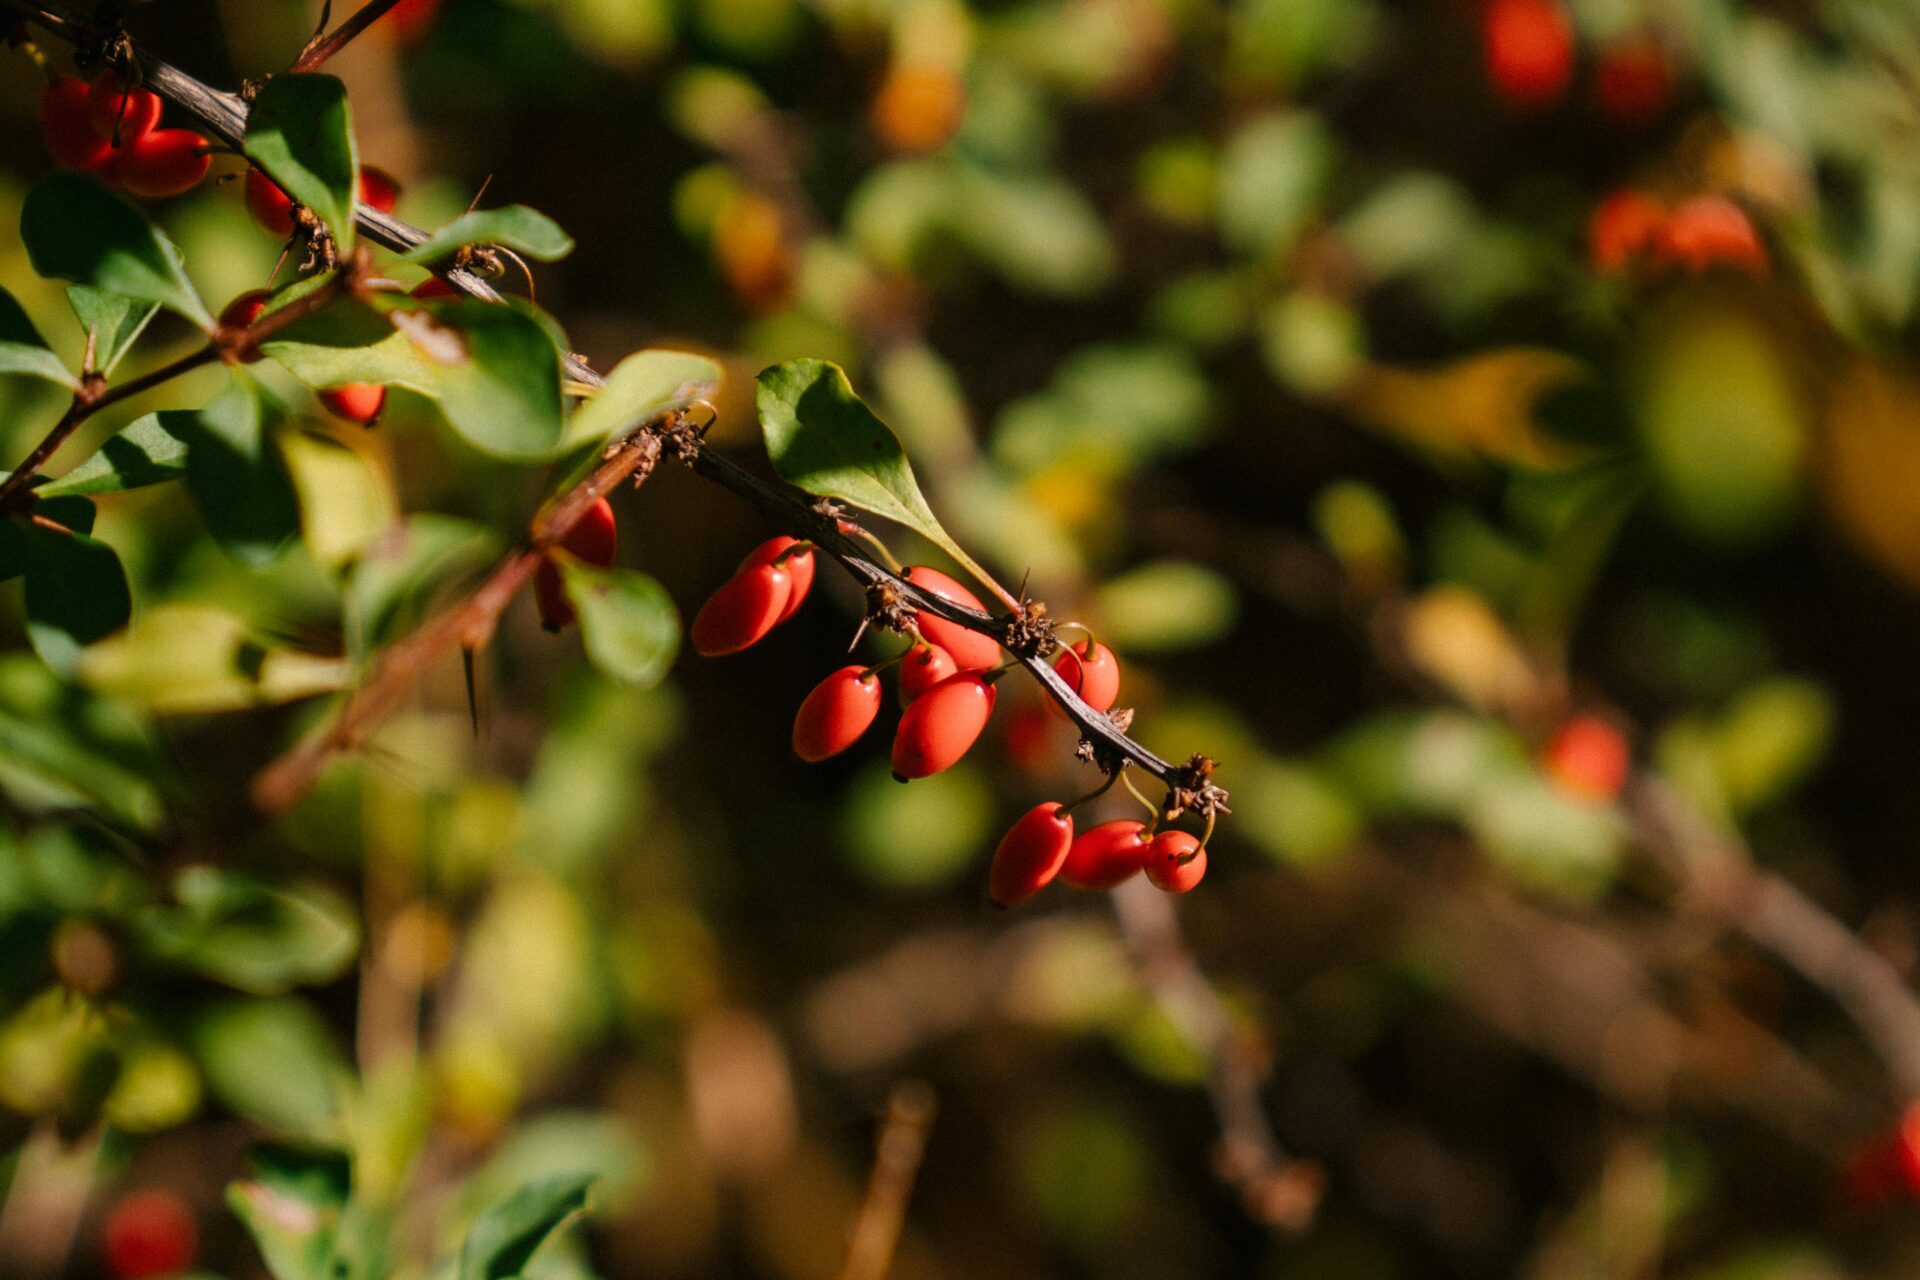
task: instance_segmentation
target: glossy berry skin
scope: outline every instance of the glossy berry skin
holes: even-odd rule
[[[881,700],[881,681],[864,667],[854,663],[834,671],[808,694],[796,716],[792,733],[792,748],[799,758],[810,763],[824,760],[847,750],[870,728],[878,714]]]
[[[187,1205],[174,1193],[158,1189],[133,1192],[120,1198],[109,1212],[103,1227],[103,1249],[110,1270],[122,1280],[136,1280],[180,1274],[193,1264],[197,1248],[197,1224]]]
[[[154,129],[162,115],[162,102],[158,96],[143,88],[124,89],[118,72],[108,69],[97,74],[88,90],[88,108],[91,125],[99,136],[110,141],[117,139],[124,145]]]
[[[43,89],[39,107],[39,122],[44,142],[56,163],[70,170],[89,170],[109,159],[111,148],[110,140],[93,127],[90,110],[90,91],[86,82],[74,76],[62,76]]]
[[[323,390],[318,393],[320,401],[329,412],[340,418],[367,426],[375,425],[384,406],[386,391],[385,386],[363,383],[350,383],[339,387]]]
[[[1150,844],[1142,822],[1131,820],[1117,820],[1098,825],[1080,834],[1073,840],[1058,877],[1073,888],[1092,891],[1111,889],[1142,871]]]
[[[810,545],[796,552],[790,549],[802,545],[798,539],[782,535],[763,542],[741,561],[740,569],[778,562],[786,569],[790,579],[789,601],[775,625],[786,622],[799,610],[810,590],[814,577],[815,560]]]
[[[929,614],[921,613],[917,619],[917,626],[923,639],[946,650],[961,670],[984,670],[997,664],[1002,656],[1000,646],[991,638]],[[926,566],[913,566],[904,573],[906,581],[926,592],[958,605],[985,612],[981,602],[975,595],[948,575]]]
[[[1582,715],[1572,718],[1563,725],[1545,749],[1543,763],[1548,776],[1565,791],[1581,799],[1596,803],[1609,803],[1618,796],[1631,770],[1631,753],[1626,740],[1614,725],[1599,717]]]
[[[1668,214],[1667,206],[1656,197],[1640,190],[1622,189],[1611,194],[1596,207],[1588,223],[1589,259],[1592,270],[1601,275],[1621,275],[1639,258],[1649,250],[1665,224]]]
[[[1673,68],[1665,49],[1658,40],[1645,34],[1621,39],[1602,50],[1594,71],[1594,93],[1602,114],[1616,124],[1632,128],[1644,126],[1664,115],[1671,105],[1673,94]]]
[[[1656,261],[1699,274],[1719,265],[1758,273],[1766,271],[1769,255],[1745,209],[1732,201],[1720,196],[1698,196],[1681,203],[1666,220],[1652,247]]]
[[[1508,106],[1528,110],[1543,108],[1558,100],[1565,91],[1573,71],[1575,46],[1572,26],[1558,0],[1491,0],[1483,13],[1482,38],[1489,78],[1496,93]]]
[[[609,567],[617,556],[617,529],[614,513],[607,499],[603,496],[593,503],[561,541],[560,546],[585,563],[601,568]],[[563,574],[552,557],[544,557],[536,569],[535,592],[537,611],[543,627],[550,632],[560,631],[575,621],[576,612],[566,594]]]
[[[986,726],[996,699],[996,690],[975,671],[962,671],[922,694],[907,706],[898,725],[892,751],[892,772],[896,779],[903,780],[929,776],[953,765],[969,750]]]
[[[382,213],[391,213],[397,203],[401,188],[396,180],[384,170],[371,166],[363,166],[359,171],[359,201]]]
[[[247,208],[257,224],[276,238],[285,239],[291,236],[295,225],[292,200],[272,179],[258,169],[249,169],[245,181],[245,199]]]
[[[154,199],[178,196],[195,187],[209,172],[212,152],[203,138],[191,130],[171,128],[150,131],[126,144],[112,162],[112,175],[126,190],[140,197]]]
[[[957,673],[958,669],[951,656],[939,646],[922,643],[913,647],[901,663],[899,679],[902,699],[909,703],[931,688]]]
[[[764,564],[745,567],[713,594],[696,617],[690,632],[696,653],[711,657],[738,652],[756,643],[777,625],[784,613],[791,589],[791,578],[784,566]]]
[[[1010,828],[996,849],[989,872],[989,896],[998,906],[1011,907],[1033,896],[1055,878],[1069,854],[1074,834],[1073,818],[1056,802],[1046,802],[1032,809]]]
[[[219,324],[228,330],[239,330],[251,325],[263,311],[272,298],[268,290],[253,290],[235,297],[220,313]],[[245,363],[254,363],[264,358],[256,348],[240,358]]]
[[[1111,709],[1117,697],[1120,683],[1120,671],[1115,655],[1104,645],[1089,639],[1079,646],[1063,648],[1053,662],[1054,668],[1093,710],[1103,712]],[[1048,705],[1059,711],[1058,705],[1050,701]]]
[[[1158,833],[1150,843],[1144,859],[1144,870],[1149,881],[1163,891],[1176,894],[1188,892],[1202,881],[1207,870],[1207,853],[1196,838],[1186,832],[1169,830]]]

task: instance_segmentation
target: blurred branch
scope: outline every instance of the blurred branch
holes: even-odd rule
[[[400,0],[371,0],[342,22],[330,34],[318,35],[305,46],[288,70],[293,73],[310,72],[322,65],[398,4]]]
[[[102,1140],[102,1130],[97,1126],[68,1146],[62,1142],[55,1124],[49,1120],[38,1122],[18,1151],[0,1211],[0,1257],[8,1264],[5,1274],[26,1277],[51,1277],[64,1274],[73,1239],[91,1193]]]
[[[937,1100],[930,1086],[918,1081],[905,1081],[893,1087],[882,1122],[866,1196],[852,1232],[841,1280],[884,1280],[890,1270],[905,1218],[906,1210],[937,1111]]]

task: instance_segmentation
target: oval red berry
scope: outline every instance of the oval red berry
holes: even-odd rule
[[[386,390],[383,386],[363,383],[351,383],[340,387],[324,390],[318,393],[322,403],[329,412],[340,418],[367,426],[375,425],[384,406]]]
[[[183,194],[204,179],[211,165],[211,151],[204,139],[192,130],[170,128],[151,131],[127,143],[116,161],[114,174],[118,182],[134,195],[151,199],[167,198]]]
[[[1081,646],[1064,648],[1054,660],[1053,667],[1093,710],[1103,712],[1110,710],[1116,700],[1120,683],[1120,670],[1115,656],[1104,644],[1088,639]],[[1049,702],[1049,706],[1059,711],[1058,703]]]
[[[1112,888],[1142,871],[1150,842],[1140,821],[1118,820],[1098,825],[1075,837],[1058,877],[1072,887],[1085,890],[1103,890]]]
[[[39,121],[44,141],[51,156],[61,167],[74,170],[89,170],[109,158],[110,142],[93,127],[90,115],[88,84],[76,77],[64,75],[43,89],[39,107]]]
[[[784,567],[773,565],[755,565],[739,572],[713,594],[697,615],[690,633],[696,652],[704,656],[718,656],[741,651],[762,639],[781,620],[790,592],[790,577]]]
[[[197,1249],[197,1227],[194,1217],[180,1197],[171,1192],[157,1189],[134,1192],[122,1197],[109,1212],[103,1227],[103,1247],[110,1270],[124,1280],[143,1280],[147,1277],[170,1276],[184,1271],[193,1263]]]
[[[922,613],[917,618],[918,629],[924,639],[945,649],[961,670],[984,670],[997,664],[1002,656],[999,644],[991,638],[930,614]],[[985,612],[980,600],[971,592],[948,575],[926,566],[913,566],[906,571],[904,579],[918,588],[955,604]]]
[[[294,227],[293,203],[284,191],[260,170],[249,169],[245,182],[245,204],[258,225],[277,238],[284,239],[292,235]]]
[[[1055,878],[1069,854],[1073,839],[1074,823],[1057,802],[1046,802],[1029,811],[1007,832],[996,849],[989,872],[989,897],[1000,906],[1012,906],[1031,897]]]
[[[560,542],[563,547],[583,562],[602,569],[613,563],[617,553],[617,531],[615,515],[608,499],[603,496],[594,501]]]
[[[110,141],[117,140],[123,146],[151,131],[158,123],[162,113],[162,102],[158,96],[143,88],[124,89],[118,72],[108,69],[97,74],[88,90],[89,122],[97,135]]]
[[[948,768],[964,756],[985,728],[996,698],[995,688],[975,672],[962,671],[925,692],[907,707],[898,726],[892,750],[892,772],[902,780],[928,776]]]
[[[1498,96],[1511,106],[1526,109],[1545,107],[1558,99],[1568,86],[1573,70],[1575,46],[1572,24],[1558,0],[1491,0],[1483,15],[1482,37],[1490,80]]]
[[[372,166],[363,166],[359,172],[359,200],[380,213],[391,213],[395,207],[400,193],[400,187],[396,179],[383,170]]]
[[[1164,831],[1154,837],[1146,853],[1144,868],[1147,878],[1157,887],[1169,893],[1185,893],[1199,884],[1205,875],[1207,867],[1207,853],[1196,838],[1186,832]]]
[[[957,665],[947,651],[936,645],[922,643],[914,646],[900,664],[900,690],[905,701],[910,702],[931,688],[958,673]]]
[[[781,535],[763,542],[744,558],[740,567],[744,569],[754,565],[780,563],[788,571],[790,582],[788,602],[776,625],[786,622],[799,610],[813,583],[815,563],[812,548],[791,537]]]
[[[801,760],[816,762],[834,756],[852,746],[871,726],[877,716],[881,699],[880,681],[866,669],[854,663],[832,673],[811,691],[798,710],[792,732],[793,751]]]

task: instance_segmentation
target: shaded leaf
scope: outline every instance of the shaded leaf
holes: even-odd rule
[[[296,202],[307,206],[333,233],[337,249],[343,254],[351,249],[354,237],[354,213],[358,182],[358,159],[345,87],[336,77],[318,74],[284,74],[273,77],[261,90],[248,117],[244,152]]]
[[[29,317],[10,293],[0,288],[0,375],[15,374],[36,377],[67,387],[76,386],[76,380],[56,355],[48,348]]]
[[[113,549],[85,534],[56,532],[30,525],[25,530],[25,597],[28,637],[35,651],[53,670],[63,675],[71,674],[83,648],[126,625],[131,611],[130,595],[124,571]]]
[[[187,445],[166,429],[160,414],[150,414],[138,419],[102,444],[99,450],[62,476],[36,491],[43,497],[116,492],[167,482],[187,474]]]
[[[75,173],[56,173],[30,190],[21,213],[21,236],[34,269],[43,276],[60,278],[144,303],[163,305],[206,329],[213,328],[214,319],[187,279],[179,251],[136,207],[112,193],[93,178]]]
[[[94,333],[94,363],[96,372],[108,375],[157,313],[158,305],[82,284],[72,284],[66,290],[69,302],[83,331]]]
[[[268,435],[262,394],[256,386],[240,378],[226,394],[203,410],[161,411],[161,426],[188,445],[187,483],[215,540],[234,558],[255,568],[271,560],[299,532],[299,511],[294,487],[283,461]]]
[[[422,607],[436,589],[471,574],[491,562],[500,552],[500,540],[492,531],[477,523],[435,513],[422,513],[409,516],[352,569],[347,585],[349,652],[357,656],[399,633],[407,622],[408,604]]]
[[[1197,647],[1218,639],[1230,629],[1236,617],[1236,598],[1231,585],[1214,570],[1185,561],[1164,560],[1146,563],[1104,584],[1098,594],[1099,606],[1106,625],[1107,639],[1121,650],[1160,651]]]
[[[495,245],[510,249],[523,256],[542,261],[553,261],[564,257],[572,251],[575,243],[554,221],[536,210],[520,204],[469,212],[431,234],[423,243],[403,255],[409,262],[430,263],[453,253],[463,246],[473,244]]]
[[[585,1208],[589,1188],[595,1180],[592,1175],[571,1174],[553,1177],[529,1184],[504,1201],[482,1212],[471,1226],[460,1253],[458,1280],[508,1280],[521,1275],[536,1250],[566,1219]]]
[[[568,596],[577,611],[585,650],[597,669],[614,679],[643,688],[657,685],[670,668],[679,646],[680,620],[667,589],[649,575],[626,569],[599,570],[564,555],[560,561]]]
[[[360,931],[354,906],[332,891],[313,884],[285,890],[270,887],[213,866],[202,864],[182,869],[174,883],[175,905],[151,907],[136,921],[137,936],[158,956],[184,965],[219,982],[253,994],[279,995],[298,985],[324,983],[341,975],[358,953]]]
[[[83,496],[48,497],[35,503],[34,514],[78,533],[91,533],[96,513],[93,503]],[[0,520],[0,582],[21,574],[25,567],[26,538],[24,521]]]

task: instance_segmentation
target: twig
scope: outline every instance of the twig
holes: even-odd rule
[[[289,69],[293,73],[310,72],[322,65],[396,5],[400,0],[371,0],[345,20],[330,34],[316,36],[305,46]]]
[[[934,1091],[922,1081],[904,1081],[892,1088],[876,1145],[875,1158],[865,1197],[854,1226],[840,1280],[886,1280],[905,1221],[906,1210],[938,1107]]]

